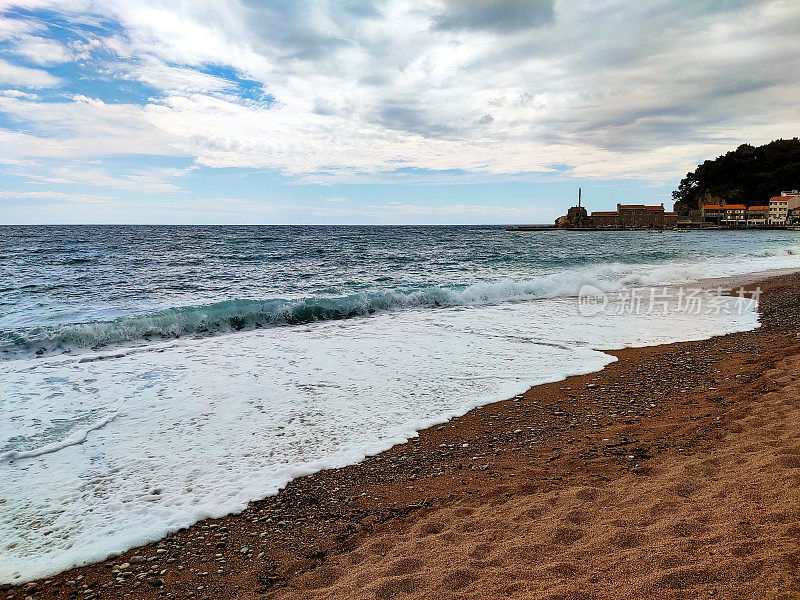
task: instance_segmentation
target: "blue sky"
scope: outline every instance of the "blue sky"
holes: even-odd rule
[[[441,0],[317,1],[195,0],[189,3],[160,0],[0,0],[0,223],[550,223],[573,203],[580,185],[589,209],[605,210],[620,202],[666,203],[680,178],[698,163],[746,142],[756,144],[800,134],[800,5],[791,1],[710,0],[702,2],[595,0]]]

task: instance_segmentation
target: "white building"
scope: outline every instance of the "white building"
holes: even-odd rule
[[[721,206],[722,212],[722,216],[720,224],[727,227],[742,227],[746,225],[747,219],[747,207],[743,204],[726,204]]]
[[[786,225],[789,212],[800,207],[800,192],[796,190],[782,192],[780,196],[771,198],[769,204],[769,225]]]

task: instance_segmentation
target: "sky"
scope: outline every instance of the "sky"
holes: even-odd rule
[[[800,3],[795,0],[377,0],[370,2],[354,0],[0,0],[0,223],[147,223],[372,224],[549,223],[575,202],[579,185],[588,210],[610,210],[619,202],[671,205],[671,191],[698,163],[746,143],[756,144],[800,135]]]

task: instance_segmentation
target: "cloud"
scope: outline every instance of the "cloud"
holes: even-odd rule
[[[14,89],[9,89],[5,90],[0,90],[0,95],[3,96],[13,98],[20,98],[35,101],[40,99],[38,95]]]
[[[99,205],[113,203],[115,200],[112,196],[95,194],[79,193],[71,193],[58,192],[50,190],[46,191],[14,190],[0,190],[0,203],[9,206],[23,206],[62,205],[66,204],[83,205]]]
[[[138,65],[131,68],[121,67],[124,72],[123,77],[130,79],[135,79],[145,83],[159,90],[181,94],[202,93],[211,94],[217,92],[232,92],[237,88],[236,83],[227,79],[184,67],[168,65],[156,60],[151,60],[146,64]]]
[[[38,32],[46,29],[42,24],[35,20],[31,19],[21,20],[23,19],[9,18],[0,14],[0,40],[11,40],[23,35],[29,35],[34,32]],[[0,0],[0,10],[3,10],[3,2]]]
[[[132,104],[110,104],[77,93],[70,101],[47,102],[20,96],[0,97],[0,112],[20,125],[19,130],[0,129],[0,154],[33,157],[85,158],[121,154],[176,154],[175,149],[162,133],[147,122],[146,107]]]
[[[0,84],[34,88],[40,88],[53,87],[60,84],[61,80],[57,77],[44,70],[30,68],[13,64],[0,58]]]
[[[184,171],[169,169],[158,169],[147,171],[138,171],[120,176],[112,176],[104,168],[68,167],[54,167],[49,174],[39,175],[30,175],[33,179],[42,182],[71,185],[80,184],[122,190],[130,190],[145,193],[161,192],[171,193],[184,191],[177,185],[165,180],[165,176],[176,176]]]
[[[445,13],[434,15],[432,29],[444,31],[453,30],[481,30],[500,33],[512,33],[551,23],[555,20],[554,0],[447,0]]]
[[[10,42],[10,52],[30,62],[44,66],[63,63],[71,60],[72,54],[61,42],[44,37],[47,33],[47,27],[40,20],[33,18],[10,18],[0,15],[0,40]],[[0,2],[0,10],[2,10],[2,2]]]
[[[671,179],[686,172],[695,161],[745,141],[760,142],[797,133],[800,60],[800,6],[782,1],[688,3],[678,9],[671,0],[636,3],[619,0],[556,4],[550,1],[445,1],[437,0],[346,3],[237,0],[166,3],[153,0],[90,2],[25,0],[26,9],[48,8],[72,25],[72,43],[56,40],[102,77],[141,86],[142,99],[124,101],[92,92],[79,81],[65,81],[68,99],[0,96],[0,110],[17,125],[0,132],[0,150],[7,156],[42,158],[108,157],[119,153],[186,157],[210,168],[272,169],[306,182],[495,178],[554,173],[554,163],[569,177]],[[38,24],[24,34],[41,39],[47,34]],[[54,77],[43,70],[27,69],[28,78]],[[103,27],[82,27],[80,23],[93,21]]]
[[[0,190],[0,198],[5,199],[64,199],[69,197],[69,194],[51,191],[32,191],[10,190]]]
[[[72,55],[70,51],[60,43],[40,37],[30,36],[27,36],[17,41],[14,46],[15,53],[26,58],[30,61],[40,65],[49,65],[65,63],[72,59]]]

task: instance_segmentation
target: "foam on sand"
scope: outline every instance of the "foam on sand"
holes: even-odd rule
[[[0,454],[0,462],[17,460],[36,457],[59,451],[69,446],[76,445],[84,442],[90,433],[103,427],[115,419],[118,413],[115,412],[101,419],[90,426],[75,433],[59,441],[41,446],[30,450],[11,450]]]
[[[211,516],[216,517],[243,509],[249,501],[275,493],[291,479],[317,470],[350,464],[413,437],[418,430],[445,421],[476,406],[509,397],[536,384],[560,380],[569,375],[596,371],[615,359],[598,350],[702,338],[758,326],[752,305],[739,310],[693,314],[669,310],[668,316],[609,311],[592,317],[579,317],[575,298],[560,297],[500,304],[386,312],[367,319],[335,320],[291,327],[278,327],[162,344],[139,351],[104,355],[103,360],[64,356],[6,361],[0,379],[0,448],[5,453],[0,465],[0,581],[22,582],[103,558]],[[732,308],[742,303],[735,298],[721,298],[722,307]]]

